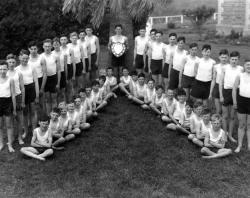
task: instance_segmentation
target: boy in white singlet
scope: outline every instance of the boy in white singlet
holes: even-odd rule
[[[183,68],[184,61],[186,58],[187,53],[185,49],[184,50],[185,44],[185,37],[178,37],[177,40],[177,47],[175,51],[171,54],[170,59],[169,69],[168,73],[169,79],[169,85],[168,89],[174,90],[178,88],[179,82],[179,74],[180,72]]]
[[[214,99],[215,109],[216,107],[216,112],[217,114],[221,114],[222,110],[222,106],[220,101],[219,84],[221,81],[221,79],[222,69],[229,66],[228,61],[229,53],[227,49],[222,49],[219,53],[219,57],[220,63],[215,65],[214,68],[213,73],[214,71],[213,78],[211,85],[209,99]]]
[[[47,66],[46,67],[47,74],[47,78],[45,86],[45,96],[46,110],[47,114],[49,114],[53,108],[57,106],[57,93],[60,88],[61,74],[61,69],[59,57],[54,55],[51,50],[52,50],[52,40],[50,39],[45,39],[43,43],[44,53],[40,56],[42,56],[42,63]]]
[[[189,140],[193,140],[196,136],[196,135],[200,129],[201,127],[202,116],[201,116],[203,109],[203,103],[200,101],[196,101],[194,104],[194,112],[190,119],[190,132],[191,132],[189,136],[188,137]]]
[[[130,82],[132,79],[130,75],[129,74],[128,68],[124,67],[122,70],[123,75],[120,78],[120,80],[119,87],[122,92],[126,94],[126,96],[129,96],[130,95],[129,90],[129,86]]]
[[[180,72],[179,75],[179,86],[177,87],[182,87],[186,92],[187,97],[188,99],[190,98],[190,94],[191,88],[195,79],[195,75],[194,71],[197,66],[199,62],[199,57],[197,57],[198,45],[197,43],[191,43],[189,47],[190,51],[189,49],[190,54],[186,56],[186,57],[183,61],[183,67]]]
[[[230,53],[230,61],[229,59],[230,64],[226,67],[222,69],[221,80],[219,84],[220,101],[222,104],[222,127],[225,132],[228,132],[228,139],[233,142],[237,142],[232,136],[236,122],[236,111],[233,107],[232,91],[236,77],[242,73],[244,69],[242,66],[238,65],[238,63],[240,56],[239,52],[235,51],[234,51]]]
[[[184,89],[177,89],[177,100],[174,106],[173,107],[173,112],[171,116],[172,123],[171,123],[167,125],[167,129],[174,130],[176,129],[176,125],[180,126],[180,121],[182,117],[185,112],[185,108],[186,98],[187,98]]]
[[[147,85],[145,83],[145,75],[142,73],[138,75],[138,83],[136,83],[135,88],[133,88],[134,93],[132,94],[134,94],[131,98],[134,103],[135,101],[135,103],[140,105],[142,108],[145,103],[144,100],[145,100],[146,94]]]
[[[7,62],[3,61],[0,61],[0,152],[4,147],[3,139],[4,125],[7,130],[7,132],[8,144],[7,142],[9,152],[15,152],[15,151],[12,144],[13,144],[14,138],[13,130],[12,113],[15,118],[16,114],[16,106],[15,87],[14,80],[6,75],[8,69]]]
[[[150,105],[150,107],[152,110],[153,111],[158,115],[161,115],[161,113],[163,102],[164,97],[165,99],[164,89],[162,85],[157,85],[155,88],[155,94],[152,101]]]
[[[211,120],[212,128],[210,128],[208,133],[206,134],[204,142],[204,146],[201,150],[202,157],[206,159],[219,158],[227,156],[231,154],[232,152],[232,150],[224,147],[227,141],[227,136],[225,132],[221,128],[221,116],[218,114],[214,114],[213,116],[212,114]],[[215,148],[215,152],[214,150]]]
[[[210,116],[210,110],[208,108],[204,108],[202,112],[202,118],[200,126],[196,132],[195,137],[192,139],[193,143],[201,147],[205,146],[204,145],[204,140],[207,133],[208,133],[212,126],[211,125],[210,118],[211,114]]]
[[[77,93],[77,90],[83,86],[83,76],[85,73],[85,61],[84,54],[82,46],[77,43],[78,38],[78,34],[76,32],[72,32],[70,35],[70,39],[71,43],[68,44],[68,46],[72,51],[72,63],[75,64],[75,73],[73,70],[73,77],[75,75],[75,82],[73,83],[74,89],[74,93]],[[74,70],[74,67],[73,68]]]
[[[67,71],[67,56],[61,51],[60,46],[60,39],[58,38],[54,38],[53,41],[53,46],[54,50],[52,52],[53,55],[57,56],[60,62],[60,66],[61,66],[60,70],[61,74],[60,83],[60,87],[57,100],[59,104],[60,101],[66,101],[65,89],[66,87],[66,76],[65,71]]]
[[[71,100],[73,101],[70,101],[67,105],[68,113],[67,113],[69,120],[69,124],[68,131],[69,131],[68,133],[72,134],[77,135],[81,133],[80,126],[80,117],[77,111],[75,111],[74,99]]]
[[[169,66],[170,62],[171,54],[173,54],[177,47],[176,43],[177,39],[177,34],[175,33],[170,33],[169,36],[169,44],[165,45],[165,61],[162,73],[162,75],[164,87],[165,92],[168,88],[169,80],[169,74],[168,76],[169,70]]]
[[[213,78],[213,74],[214,66],[216,62],[211,58],[210,59],[211,51],[211,46],[207,44],[204,44],[202,48],[202,58],[200,58],[199,63],[196,65],[195,70],[195,80],[192,87],[191,93],[190,95],[196,100],[202,101],[205,106],[209,105],[208,104],[208,98],[209,98],[211,82]]]
[[[144,109],[150,110],[148,109],[150,109],[150,105],[153,101],[156,95],[155,84],[155,83],[154,79],[149,79],[147,83],[146,95],[144,101],[145,104],[141,107]]]
[[[107,69],[107,73],[106,78],[105,85],[107,88],[109,93],[111,93],[110,97],[111,95],[111,97],[114,96],[112,97],[117,98],[117,95],[115,93],[119,87],[118,82],[117,84],[117,79],[113,74],[113,69],[112,67],[108,67]]]
[[[136,71],[135,70],[130,73],[131,75],[131,80],[129,86],[129,92],[130,94],[128,95],[128,99],[132,99],[133,96],[135,96],[136,86],[138,82],[138,75]]]
[[[46,158],[52,155],[53,155],[53,149],[51,149],[52,143],[52,136],[51,132],[48,128],[49,124],[49,118],[47,115],[43,114],[42,114],[38,120],[39,127],[35,128],[33,131],[33,135],[31,141],[31,146],[29,147],[22,147],[20,151],[23,154],[29,157],[43,161],[45,161]]]
[[[162,71],[164,63],[165,55],[165,44],[161,41],[163,33],[159,31],[157,32],[156,33],[155,42],[151,43],[149,50],[149,73],[152,73],[152,77],[155,81],[156,85],[158,85],[162,84]]]
[[[83,82],[86,83],[90,81],[91,62],[91,47],[90,43],[86,41],[86,35],[85,30],[81,30],[79,34],[79,36],[78,45],[82,47],[83,53],[83,58],[85,58],[81,61],[84,62],[85,62],[85,68],[83,68],[83,71],[85,71],[85,76],[84,76],[85,78]]]
[[[45,86],[47,79],[47,71],[46,66],[42,61],[42,57],[39,53],[38,55],[38,48],[36,43],[32,41],[29,44],[28,48],[30,53],[30,55],[28,63],[33,68],[35,68],[37,75],[39,87],[39,102],[41,107],[45,108],[45,91],[44,93]]]
[[[24,87],[23,78],[22,74],[15,69],[16,65],[16,57],[12,54],[8,54],[10,55],[7,55],[8,70],[7,75],[8,77],[13,79],[14,81],[15,88],[16,106],[17,116],[13,121],[16,126],[16,128],[18,136],[18,141],[20,145],[24,144],[22,134],[23,136],[23,130],[22,130],[24,126],[23,125],[23,110],[25,107],[25,91]]]
[[[134,46],[134,54],[133,65],[138,73],[142,73],[145,67],[146,61],[146,56],[144,52],[145,52],[146,45],[148,40],[148,36],[147,38],[145,34],[146,33],[146,29],[143,27],[142,26],[139,30],[139,35],[135,37]]]
[[[95,112],[99,111],[104,108],[107,104],[107,101],[105,100],[104,99],[105,96],[102,94],[106,94],[104,92],[104,90],[100,90],[100,82],[95,80],[95,81],[92,82],[92,83],[91,100],[93,104],[93,111]],[[102,86],[104,86],[104,84],[103,80],[101,80]]]
[[[93,35],[93,27],[89,25],[88,24],[85,28],[86,35],[85,40],[89,43],[90,47],[91,59],[91,64],[89,66],[90,76],[90,80],[92,80],[96,78],[97,76],[98,68],[100,57],[100,46],[98,37],[95,35]]]
[[[168,123],[172,122],[173,119],[174,121],[173,116],[174,111],[176,104],[176,99],[174,97],[174,91],[169,89],[168,88],[166,95],[166,96],[163,100],[162,104],[162,108],[161,112],[162,112],[161,120],[164,122]]]

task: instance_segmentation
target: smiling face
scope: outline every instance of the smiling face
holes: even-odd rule
[[[192,108],[188,105],[186,105],[185,108],[186,114],[190,115],[192,112]]]
[[[128,76],[129,73],[127,69],[123,69],[122,74],[123,72],[123,76]]]
[[[178,95],[177,97],[179,102],[182,104],[185,103],[186,99],[186,95]]]
[[[167,94],[168,99],[172,100],[174,97],[174,91],[173,90],[169,90],[168,89]]]
[[[145,79],[144,77],[139,77],[138,80],[139,85],[142,85],[140,86],[144,85]]]
[[[40,127],[41,130],[43,131],[47,131],[49,123],[48,121],[39,121],[38,123]]]
[[[209,58],[211,53],[211,50],[209,49],[203,49],[202,52],[203,57],[205,58]]]
[[[75,104],[71,102],[71,104],[70,102],[67,106],[68,110],[68,112],[73,113],[75,109],[74,105]]]
[[[150,38],[151,40],[155,40],[156,38],[156,33],[157,32],[154,31],[150,32]]]
[[[157,96],[160,97],[161,97],[163,93],[163,89],[162,88],[158,88],[156,91]]]
[[[62,106],[60,109],[60,112],[61,116],[65,117],[67,114],[67,107],[66,106]]]
[[[59,114],[55,112],[51,112],[50,115],[52,121],[57,121],[58,120]]]
[[[212,123],[212,127],[214,131],[219,131],[221,127],[221,121],[218,119],[214,119],[213,121],[212,119],[211,125]]]
[[[203,112],[203,107],[201,106],[197,106],[199,107],[195,108],[195,113],[198,115],[196,116],[201,116],[202,110]]]
[[[26,66],[28,64],[29,56],[26,54],[22,54],[20,57],[20,61],[21,65]]]
[[[202,118],[205,124],[208,124],[210,120],[210,114],[204,114],[203,116],[202,114]]]
[[[92,28],[86,28],[85,30],[87,35],[90,36],[91,36],[93,32]]]
[[[244,64],[245,72],[250,74],[250,61],[248,61]]]
[[[180,50],[184,49],[185,43],[183,40],[180,40],[178,43],[178,49]]]
[[[175,45],[177,41],[176,37],[174,36],[170,36],[169,39],[169,44],[171,45]]]
[[[75,98],[74,103],[75,101],[75,105],[77,108],[81,106],[81,98]]]
[[[81,99],[83,102],[86,98],[86,93],[84,92],[80,92],[79,94],[81,98]]]

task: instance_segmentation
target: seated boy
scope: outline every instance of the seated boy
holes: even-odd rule
[[[161,115],[162,106],[163,102],[164,97],[165,99],[165,94],[163,92],[164,89],[162,85],[157,85],[155,89],[156,90],[155,93],[156,93],[153,98],[152,103],[151,101],[150,107],[157,115]]]
[[[115,97],[113,98],[117,98],[117,95],[115,94],[116,90],[120,87],[119,86],[117,82],[117,78],[113,75],[113,69],[112,67],[108,67],[107,70],[107,74],[106,78],[105,85],[108,89],[109,92],[113,94],[111,95]]]
[[[176,99],[174,97],[174,91],[169,89],[168,88],[166,96],[163,100],[162,107],[162,114],[161,118],[163,122],[165,122],[169,123],[173,121],[174,120],[173,115],[177,100],[176,102]],[[178,124],[178,122],[175,123]]]
[[[91,100],[93,104],[93,111],[97,112],[98,111],[102,109],[107,105],[107,101],[105,100],[104,99],[102,94],[104,94],[98,89],[100,88],[100,84],[98,80],[97,82],[96,80],[92,82],[92,83]]]
[[[82,130],[86,130],[90,128],[90,124],[86,122],[86,110],[82,104],[81,98],[80,95],[76,95],[75,97],[74,95],[75,110],[78,114],[80,120],[80,124],[79,128]]]
[[[203,103],[200,101],[196,101],[194,104],[194,112],[191,118],[190,119],[190,132],[191,132],[189,136],[188,137],[189,140],[193,140],[196,136],[197,132],[198,131],[200,130],[202,117],[201,116],[203,109]]]
[[[91,95],[92,90],[92,86],[88,84],[87,83],[85,90],[86,96],[87,112],[87,119],[91,118],[92,117],[97,117],[98,115],[98,114],[94,109],[94,105]],[[79,96],[83,97],[82,99],[83,101],[84,96],[85,96],[83,92],[79,94],[81,95]]]
[[[203,142],[205,138],[206,135],[211,128],[212,126],[211,127],[210,116],[210,110],[208,108],[204,108],[202,112],[202,118],[200,126],[196,132],[196,134],[194,138],[192,139],[193,143],[201,147],[205,146],[204,145]]]
[[[212,123],[212,129],[211,127],[205,137],[204,143],[204,147],[201,149],[202,157],[208,159],[215,158],[219,158],[224,157],[231,154],[232,152],[232,150],[227,148],[225,148],[225,144],[227,141],[227,136],[225,132],[221,128],[221,123],[222,119],[220,115],[218,114],[213,114],[211,120],[212,120],[211,125]],[[216,151],[213,150],[215,149]]]
[[[136,86],[138,83],[138,75],[136,71],[133,71],[129,74],[131,74],[131,80],[129,84],[129,92],[130,94],[128,96],[129,99],[132,99],[133,96],[135,96]]]
[[[131,76],[129,76],[129,72],[127,68],[125,66],[122,70],[123,76],[121,76],[119,86],[120,90],[128,96],[130,95],[129,90],[129,85],[131,80],[132,80]]]
[[[45,161],[45,158],[52,155],[53,153],[53,149],[51,149],[52,143],[52,135],[50,130],[48,130],[49,121],[49,117],[44,113],[45,114],[42,114],[38,120],[39,127],[34,129],[33,131],[33,135],[31,141],[31,146],[29,147],[22,147],[20,151],[25,155],[42,161]]]
[[[145,104],[141,107],[144,109],[150,109],[150,105],[153,101],[153,98],[154,100],[156,94],[155,87],[155,80],[153,79],[149,79],[147,84],[146,95],[144,99]]]
[[[74,100],[73,100],[69,102],[67,106],[68,112],[67,114],[69,119],[69,123],[68,132],[72,134],[76,135],[81,133],[80,126],[80,118],[78,113],[75,109]]]
[[[177,97],[178,101],[176,101],[176,105],[175,103],[173,112],[172,121],[174,123],[171,123],[167,125],[167,129],[174,130],[176,127],[176,125],[180,126],[180,122],[181,118],[185,112],[186,95],[186,91],[185,93],[184,89],[178,89],[177,92]]]
[[[141,105],[142,109],[145,103],[144,101],[146,96],[146,92],[147,86],[145,83],[145,75],[142,73],[138,75],[138,84],[137,82],[134,88],[133,86],[133,96],[128,97],[134,102],[137,104]]]

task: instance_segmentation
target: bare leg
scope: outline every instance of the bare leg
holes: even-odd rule
[[[71,132],[70,130],[70,134],[72,134],[77,135],[81,133],[81,130],[78,128],[74,128]]]
[[[247,136],[248,146],[248,150],[250,150],[250,115],[247,115]]]
[[[34,130],[37,126],[37,115],[38,117],[37,113],[38,114],[36,106],[34,103],[31,103],[30,106],[30,110],[29,115],[31,115],[31,119],[30,117],[32,125],[32,130]]]
[[[70,141],[75,138],[75,135],[73,134],[69,134],[65,136],[65,141]]]
[[[162,75],[160,75],[162,74],[158,75],[158,85],[163,85]]]
[[[188,100],[190,97],[190,89],[188,88],[182,88],[185,90],[187,98]]]
[[[52,146],[55,147],[57,147],[65,143],[65,138],[61,137],[60,138],[53,142]]]
[[[1,116],[0,119],[0,152],[2,150],[4,146],[3,141],[3,126],[4,128],[3,123],[3,116]]]
[[[196,137],[195,134],[189,134],[188,137],[189,140],[192,140]]]
[[[52,155],[53,154],[53,150],[52,149],[48,149],[44,151],[44,152],[39,155],[40,157],[45,158]]]
[[[66,96],[67,102],[71,100],[73,95],[73,84],[72,80],[69,80],[67,85],[66,88]]]
[[[247,116],[246,114],[242,114],[238,113],[239,126],[238,127],[238,145],[236,149],[235,150],[236,153],[239,153],[242,147],[243,139],[245,134],[247,122]]]
[[[90,124],[88,123],[82,123],[80,127],[81,130],[86,130],[90,128]]]
[[[158,83],[159,78],[158,80],[158,75],[156,75],[152,74],[152,78],[154,79],[156,85],[158,85],[159,81]]]
[[[96,111],[98,111],[102,109],[108,104],[107,101],[104,100],[99,106],[98,104],[98,108],[97,106]]]
[[[23,131],[22,132],[23,124],[23,111],[19,111],[17,112],[18,122],[20,123],[16,123],[16,127],[18,134],[18,141],[20,145],[24,144],[23,137],[22,139]]]
[[[38,152],[35,148],[31,147],[22,147],[20,151],[21,153],[29,157],[43,161],[46,159],[38,155]]]
[[[166,91],[168,88],[169,83],[169,79],[167,78],[163,78],[164,90]]]
[[[202,158],[207,159],[212,159],[224,157],[229,155],[233,152],[232,151],[231,149],[222,148],[224,149],[220,149],[219,148],[218,153],[212,154],[214,155],[202,156]]]
[[[15,152],[14,148],[13,147],[14,135],[13,130],[13,126],[12,117],[10,116],[6,116],[5,119],[6,126],[7,130],[8,144],[7,142],[9,152]]]
[[[204,145],[202,141],[197,138],[193,138],[193,140],[192,140],[194,144],[199,145],[197,146],[203,147]]]
[[[171,123],[166,126],[166,128],[170,130],[176,130],[177,129],[177,125],[173,124],[175,123]]]
[[[47,115],[49,115],[52,109],[52,101],[51,94],[48,92],[46,92],[45,95],[46,111]]]
[[[228,132],[228,122],[229,114],[228,107],[222,105],[222,119],[223,117],[222,122],[222,127],[225,132]]]
[[[236,115],[235,110],[232,106],[229,106],[230,112],[229,128],[229,133],[228,137],[230,141],[236,143],[237,141],[232,137],[234,136],[232,136],[235,124],[235,113]]]
[[[127,95],[129,95],[130,94],[126,88],[125,87],[123,83],[120,83],[119,86],[120,90],[126,94]]]
[[[180,126],[177,126],[176,130],[177,130],[185,134],[188,134],[189,136],[190,132],[184,128]]]
[[[163,122],[170,123],[172,121],[168,116],[164,115],[163,115],[161,119],[162,119]]]
[[[24,119],[23,124],[24,132],[22,136],[23,139],[25,139],[28,133],[28,114],[30,107],[30,105],[26,105],[26,106],[23,111],[23,116],[24,114],[23,119]]]
[[[217,154],[213,152],[209,149],[210,148],[205,147],[204,146],[201,150],[201,153],[204,155],[211,156]]]
[[[160,113],[159,109],[157,109],[157,107],[151,103],[149,106],[150,106],[150,107],[156,114],[161,115],[161,111]]]
[[[144,103],[144,101],[142,101],[135,97],[132,97],[132,100],[136,103],[140,105],[143,105]]]
[[[222,110],[221,104],[219,99],[217,98],[214,99],[214,100],[216,111],[217,114],[221,114]]]

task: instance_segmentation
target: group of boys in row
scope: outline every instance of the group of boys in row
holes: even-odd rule
[[[29,156],[42,160],[53,153],[53,149],[59,149],[62,144],[72,139],[83,130],[91,127],[87,122],[88,118],[96,116],[98,111],[107,105],[110,98],[116,96],[115,92],[118,88],[131,100],[138,104],[144,109],[150,109],[160,116],[163,121],[167,123],[167,128],[182,131],[188,134],[188,138],[198,145],[203,147],[201,152],[208,158],[225,156],[231,153],[231,149],[224,148],[227,137],[233,142],[237,141],[232,136],[236,120],[235,113],[237,108],[239,122],[238,133],[238,146],[235,152],[239,152],[242,146],[243,138],[246,131],[248,139],[250,138],[250,95],[248,87],[250,83],[250,61],[246,61],[244,67],[238,65],[239,53],[221,50],[219,55],[220,63],[216,64],[214,60],[210,58],[211,46],[206,44],[202,48],[202,58],[197,57],[198,45],[192,42],[188,53],[185,49],[185,37],[179,37],[174,33],[169,34],[169,45],[164,44],[161,40],[162,32],[153,29],[150,33],[150,38],[145,37],[145,28],[140,28],[139,35],[135,38],[134,61],[135,71],[129,72],[127,68],[123,67],[122,74],[119,83],[113,74],[113,69],[99,70],[99,79],[92,81],[92,87],[86,85],[84,89],[80,89],[90,74],[92,80],[96,78],[96,71],[99,59],[99,45],[98,38],[92,34],[92,27],[86,27],[86,34],[83,30],[79,35],[79,41],[77,33],[70,33],[71,44],[67,44],[67,37],[63,36],[59,39],[46,39],[43,44],[44,52],[40,56],[37,52],[37,44],[31,43],[28,50],[22,50],[19,55],[20,65],[16,67],[16,59],[14,55],[7,55],[7,62],[0,63],[0,149],[3,150],[3,120],[7,129],[8,139],[8,148],[10,152],[15,152],[12,145],[14,140],[12,120],[12,113],[14,114],[15,120],[19,122],[17,126],[19,144],[24,144],[23,139],[27,136],[29,125],[33,128],[32,147],[22,147],[21,152]],[[213,97],[216,109],[216,114],[212,115],[210,124],[210,110],[206,107],[209,99]],[[38,111],[36,106],[43,107],[51,118],[49,122],[47,116],[39,116],[38,122],[40,127],[36,128]],[[145,80],[145,71],[152,74],[152,78]],[[210,147],[215,147],[219,149],[214,153]],[[222,113],[223,131],[220,126]],[[193,106],[190,97],[195,101]],[[250,139],[248,147],[250,150]],[[37,147],[42,148],[40,152]],[[177,92],[177,99],[174,98]],[[121,25],[116,27],[121,29]],[[74,100],[70,99],[74,96]]]

